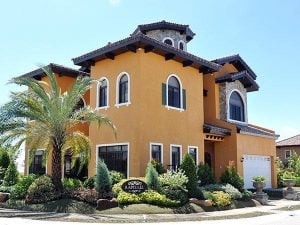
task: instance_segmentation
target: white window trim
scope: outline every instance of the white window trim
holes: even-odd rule
[[[130,75],[126,72],[122,72],[117,76],[116,85],[116,102],[115,107],[117,107],[117,108],[121,106],[127,106],[131,104],[131,99],[130,94],[131,90],[130,85],[131,81],[130,83]],[[126,75],[128,79],[128,101],[124,103],[119,103],[119,82],[121,78],[124,75]]]
[[[181,112],[186,111],[183,108],[183,90],[182,92],[183,87],[182,83],[179,77],[175,74],[170,74],[167,79],[166,86],[166,106],[165,106],[168,110],[172,109],[173,110],[177,110]],[[180,108],[175,107],[171,106],[168,105],[168,85],[169,79],[173,76],[178,80],[180,87]]]
[[[242,125],[248,124],[248,114],[247,105],[243,95],[238,89],[233,89],[228,96],[227,103],[227,121],[239,124],[244,124]],[[244,108],[244,112],[245,122],[236,120],[230,119],[230,98],[233,92],[237,92],[240,96],[243,102]]]
[[[286,157],[286,153],[289,152],[290,152],[290,156],[291,156],[292,152],[292,150],[285,150],[284,154],[285,153],[284,157],[285,155],[285,159],[289,159],[290,157]]]
[[[101,144],[97,144],[96,147],[96,152],[95,169],[95,175],[97,172],[97,164],[99,159],[98,148],[101,147],[115,146],[122,145],[127,145],[128,149],[127,154],[127,177],[130,177],[130,144],[129,142],[126,142],[122,143],[117,143]]]
[[[172,43],[172,47],[174,47],[175,46],[174,41],[171,37],[165,37],[162,42],[165,44],[166,44],[165,41],[166,40],[170,40]]]
[[[161,162],[159,163],[163,164],[163,144],[162,143],[150,142],[149,147],[150,148],[149,151],[150,155],[149,153],[150,161],[152,160],[152,145],[159,145],[161,148]]]
[[[189,155],[189,150],[193,148],[197,149],[196,150],[196,162],[195,162],[197,166],[199,161],[198,154],[199,156],[198,148],[199,150],[198,146],[190,146],[189,144],[188,149],[188,153]]]
[[[29,158],[30,154],[30,150],[26,150],[28,151],[27,158],[27,165],[26,169],[27,171],[27,175],[29,175],[29,169],[30,165],[29,162],[30,156]],[[49,161],[46,161],[45,166],[45,176],[47,174],[48,170],[48,164],[47,166],[48,162]],[[45,149],[38,149],[35,151],[44,151],[45,153]]]
[[[96,110],[101,109],[105,109],[106,111],[109,107],[109,81],[107,77],[102,77],[98,80],[97,85],[97,91],[96,106]],[[99,91],[101,83],[101,81],[104,81],[102,80],[106,80],[107,84],[107,106],[104,106],[100,107],[99,104],[100,93]]]
[[[170,160],[169,161],[171,166],[172,164],[172,147],[179,147],[180,151],[180,166],[182,162],[182,145],[174,144],[170,144]]]
[[[178,41],[178,49],[180,49],[181,51],[180,47],[180,43],[184,44],[183,45],[183,49],[182,50],[185,51],[186,49],[186,44],[183,40],[179,40],[181,41]]]

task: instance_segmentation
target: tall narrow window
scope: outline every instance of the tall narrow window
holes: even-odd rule
[[[181,101],[180,84],[177,78],[173,76],[169,78],[168,83],[168,106],[176,107],[177,108],[181,108]]]
[[[128,77],[125,73],[124,76],[123,74],[119,81],[119,97],[118,102],[119,104],[123,103],[127,103],[128,101]]]
[[[196,165],[197,163],[197,148],[195,147],[189,147],[188,152],[191,156],[193,159]]]
[[[244,104],[242,99],[239,93],[235,91],[231,94],[229,102],[229,115],[231,120],[242,121],[240,122],[245,122],[245,113]]]
[[[184,50],[184,42],[183,41],[179,41],[178,44],[178,48],[182,50]]]
[[[104,107],[108,106],[108,80],[105,78],[101,80],[99,84],[98,91],[98,107]]]
[[[170,163],[171,161],[170,169],[172,170],[176,170],[180,167],[181,159],[181,147],[177,146],[171,146],[171,159]]]
[[[158,144],[151,144],[151,159],[152,159],[159,163],[162,163],[162,145]]]
[[[34,155],[30,166],[29,169],[29,173],[35,174],[38,175],[42,175],[46,173],[46,169],[44,165],[43,164],[43,159],[44,151],[42,150],[37,150]]]

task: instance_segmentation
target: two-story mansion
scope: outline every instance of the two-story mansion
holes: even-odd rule
[[[55,64],[49,65],[56,74],[63,91],[67,89],[77,76],[81,75],[88,76],[101,81],[93,86],[83,98],[81,104],[88,104],[100,113],[105,114],[113,121],[117,128],[117,140],[109,128],[102,127],[99,131],[96,124],[84,125],[78,129],[82,130],[90,137],[92,144],[92,152],[89,164],[82,174],[91,176],[95,174],[96,161],[100,158],[105,160],[109,169],[120,171],[129,176],[139,177],[144,175],[147,163],[153,158],[162,163],[164,167],[173,169],[180,166],[184,153],[191,154],[197,164],[204,161],[213,168],[218,178],[228,165],[235,165],[245,180],[245,187],[252,187],[251,178],[255,175],[262,175],[268,177],[267,187],[276,186],[275,162],[276,152],[275,143],[276,135],[273,131],[257,126],[248,123],[247,104],[247,93],[259,90],[254,72],[239,55],[228,56],[210,61],[187,52],[189,42],[194,38],[195,34],[188,26],[162,21],[155,23],[139,25],[129,37],[113,43],[109,43],[105,46],[73,59],[75,65],[80,66],[79,70],[69,68]],[[37,151],[31,165],[26,164],[26,173],[51,173],[51,160],[44,169],[41,162],[44,153],[42,149]],[[72,176],[72,170],[70,166],[70,155],[65,158],[64,176]],[[39,69],[24,75],[44,80],[46,75]],[[28,162],[29,149],[26,149],[26,162]]]

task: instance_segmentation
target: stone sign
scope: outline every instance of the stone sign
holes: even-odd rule
[[[134,194],[138,194],[143,192],[147,190],[148,189],[147,185],[144,181],[135,179],[133,180],[129,180],[123,183],[121,187],[123,191]]]

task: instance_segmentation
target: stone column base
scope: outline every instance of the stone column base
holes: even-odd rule
[[[288,200],[298,200],[298,196],[297,191],[296,192],[293,188],[293,190],[284,190],[283,193],[284,198]]]
[[[255,193],[254,195],[254,199],[261,203],[263,205],[267,205],[268,203],[268,197],[267,193],[262,192],[260,193]]]

